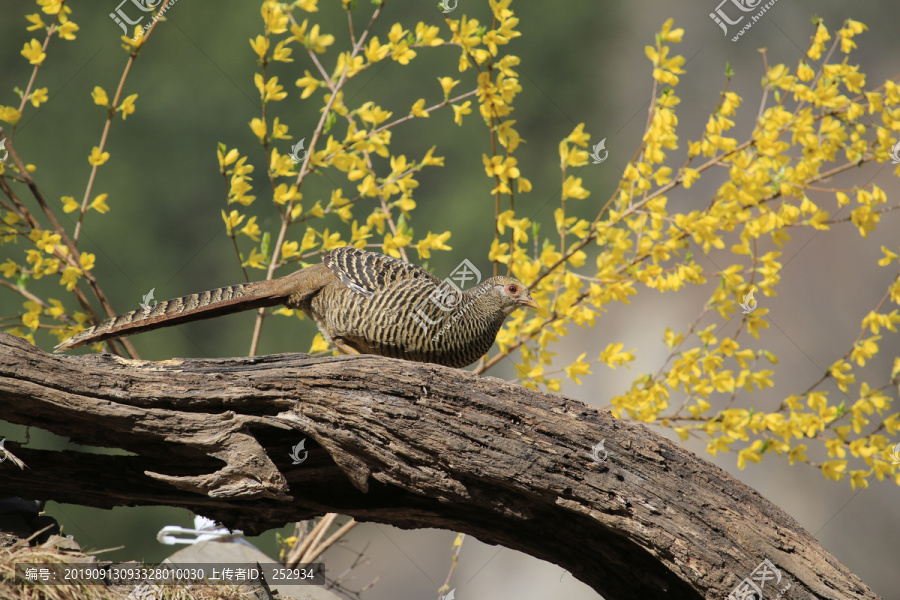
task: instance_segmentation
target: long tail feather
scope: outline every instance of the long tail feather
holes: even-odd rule
[[[186,322],[215,317],[222,315],[281,304],[287,300],[289,292],[279,279],[230,286],[165,301],[117,316],[79,333],[56,346],[54,351],[59,352],[88,344],[92,344],[109,339],[139,333]]]

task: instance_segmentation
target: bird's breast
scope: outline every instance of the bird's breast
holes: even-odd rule
[[[472,363],[489,350],[500,326],[483,317],[477,306],[478,298],[475,294],[453,294],[433,281],[417,279],[400,282],[384,288],[367,297],[342,285],[326,286],[311,302],[311,314],[326,337],[340,340],[360,352],[461,367]]]

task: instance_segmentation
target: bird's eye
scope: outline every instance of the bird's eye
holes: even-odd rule
[[[509,294],[515,295],[518,294],[519,290],[518,286],[514,284],[512,284],[507,286],[507,290]]]

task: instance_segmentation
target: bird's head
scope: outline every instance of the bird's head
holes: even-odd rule
[[[496,301],[505,315],[508,315],[515,310],[524,306],[529,306],[534,308],[538,308],[538,304],[534,301],[525,285],[515,277],[499,276],[490,278],[484,282],[484,286],[488,289],[487,295]]]

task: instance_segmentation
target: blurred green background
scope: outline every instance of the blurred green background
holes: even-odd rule
[[[133,310],[152,287],[158,300],[239,282],[243,276],[219,213],[225,206],[225,188],[216,159],[216,143],[239,148],[255,166],[253,208],[262,230],[278,233],[259,143],[247,124],[261,112],[253,75],[258,68],[248,40],[263,31],[258,2],[178,0],[157,27],[127,78],[124,95],[139,94],[134,115],[114,121],[107,147],[111,160],[100,168],[93,194],[108,193],[109,214],[88,213],[81,249],[97,254],[95,273],[117,312]],[[610,159],[573,172],[593,194],[586,201],[569,202],[570,214],[593,216],[611,192],[642,136],[652,82],[644,48],[668,16],[686,30],[683,43],[673,49],[688,59],[678,92],[681,142],[673,164],[682,164],[687,139],[695,139],[720,96],[727,61],[737,73],[730,88],[744,97],[735,136],[747,135],[757,110],[763,69],[759,49],[765,46],[769,63],[795,64],[807,47],[815,13],[834,31],[849,16],[870,26],[850,59],[869,75],[867,90],[900,73],[900,4],[883,2],[851,4],[834,0],[780,1],[735,44],[708,18],[716,1],[576,2],[539,3],[516,0],[511,6],[522,22],[508,52],[521,57],[519,94],[513,116],[525,143],[516,153],[521,171],[535,184],[532,193],[517,196],[517,212],[550,226],[559,198],[558,142],[582,121],[594,144],[605,137]],[[798,329],[764,340],[782,360],[782,387],[750,397],[747,404],[776,403],[815,376],[802,356],[827,366],[842,353],[858,331],[859,320],[883,292],[884,275],[873,268],[880,242],[897,251],[897,217],[890,213],[864,246],[851,226],[820,236],[796,232],[810,247],[795,246],[778,299],[770,299],[773,312]],[[117,1],[71,2],[78,31],[76,41],[53,39],[35,87],[49,87],[50,100],[38,109],[27,106],[14,141],[25,161],[36,165],[35,179],[51,203],[70,195],[81,201],[90,171],[87,156],[100,139],[106,113],[90,99],[97,84],[112,97],[127,60],[118,28],[109,17]],[[860,494],[803,466],[789,468],[774,457],[738,472],[732,454],[715,458],[703,454],[783,507],[884,598],[895,597],[893,568],[900,551],[896,485],[880,482]],[[490,152],[490,140],[476,109],[458,128],[448,108],[393,129],[392,152],[416,159],[434,144],[447,165],[419,173],[413,224],[417,239],[430,231],[452,230],[451,251],[434,253],[427,265],[440,276],[467,257],[486,273],[493,226],[492,181],[485,176],[481,156]],[[562,359],[621,340],[643,352],[631,370],[595,370],[582,387],[567,384],[563,393],[602,407],[639,373],[657,369],[665,353],[656,351],[664,326],[680,327],[693,319],[709,291],[688,289],[674,297],[643,291],[629,307],[614,307],[594,330],[574,331],[562,347]],[[347,545],[357,551],[367,546],[371,563],[358,569],[360,587],[379,573],[382,579],[364,598],[431,597],[447,574],[451,553],[452,532],[404,531],[367,523],[352,532]],[[596,598],[596,594],[557,567],[469,539],[453,582],[459,597]],[[191,525],[192,515],[183,510],[149,507],[105,511],[51,503],[48,509],[85,548],[125,547],[104,555],[116,559],[160,560],[173,550],[154,541],[160,527],[170,524]],[[408,67],[388,61],[362,73],[347,88],[344,101],[352,107],[370,99],[400,117],[421,97],[428,106],[442,99],[438,76],[463,80],[454,92],[472,89],[471,72],[459,74],[457,48],[422,49]],[[254,317],[242,314],[144,334],[132,339],[144,359],[246,355]],[[0,0],[0,104],[19,106],[13,87],[25,88],[32,68],[19,52],[31,37],[24,15],[39,10],[34,3]],[[304,101],[293,82],[313,66],[295,44],[294,63],[271,66],[290,97],[271,106],[294,137],[277,145],[284,154],[297,139],[310,137],[319,117],[321,92]],[[443,39],[451,38],[436,1],[389,1],[373,32],[383,41],[394,21],[413,31],[418,21],[440,26]],[[306,351],[316,330],[312,325],[274,316],[266,321],[259,353]],[[310,19],[337,38],[324,59],[328,72],[348,40],[346,18],[336,1],[324,1]],[[311,178],[303,190],[306,208],[341,185],[350,198],[355,186],[331,171]],[[895,199],[900,191],[889,170],[880,165],[855,176],[860,186],[873,178]],[[460,0],[455,13],[486,20],[491,13],[486,1]],[[674,194],[669,207],[708,201],[708,188]],[[31,430],[32,446],[62,450],[68,441]],[[16,313],[22,298],[0,289],[0,315]],[[32,283],[44,296],[64,297],[53,277]],[[0,421],[0,437],[23,441],[24,429]],[[354,19],[359,32],[374,7],[361,1]],[[337,549],[325,560],[339,566],[353,559],[350,550]],[[265,552],[274,553],[274,531],[254,540]],[[0,246],[0,261],[22,252],[21,245]],[[896,355],[897,341],[884,340],[883,362]],[[328,225],[349,237],[349,227],[336,219]],[[511,368],[502,365],[493,375],[512,378]],[[50,337],[37,340],[47,350]]]

